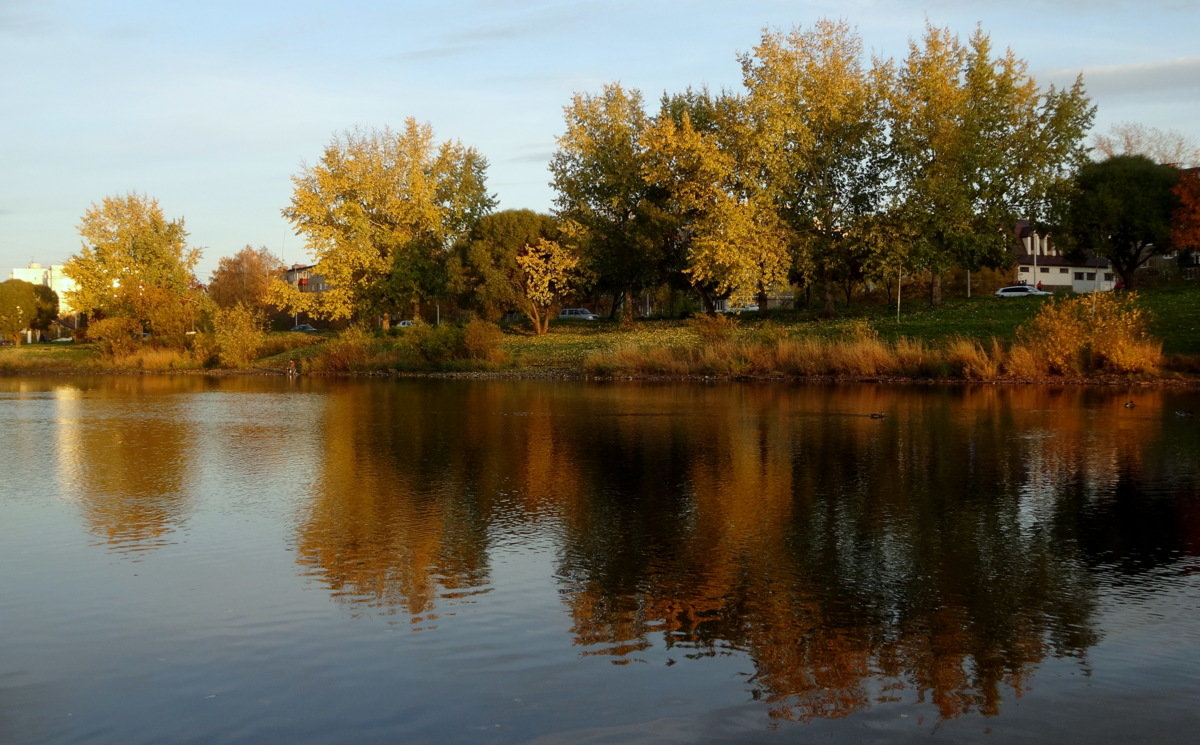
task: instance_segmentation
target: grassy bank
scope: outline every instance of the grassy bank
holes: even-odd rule
[[[1086,339],[1095,323],[1060,319],[1052,343],[1041,343],[1048,331],[1029,332],[1040,311],[1066,298],[997,299],[991,296],[951,299],[935,310],[916,300],[906,302],[898,320],[893,306],[862,304],[833,319],[821,318],[815,310],[780,309],[733,318],[641,321],[626,329],[611,321],[562,323],[540,338],[513,327],[502,332],[479,322],[465,327],[420,327],[383,336],[359,331],[319,335],[282,333],[268,335],[243,371],[283,372],[292,364],[309,373],[435,372],[481,370],[511,374],[580,374],[623,376],[718,376],[890,378],[1033,379],[1058,376],[1178,377],[1200,375],[1200,285],[1182,283],[1137,294],[1135,304],[1146,344],[1133,349],[1134,338],[1123,339],[1123,352],[1101,348],[1117,326],[1098,327],[1096,339]],[[214,368],[213,355],[200,351],[157,349],[149,344],[119,358],[104,357],[89,344],[45,344],[0,348],[0,373],[205,370]],[[1063,357],[1053,347],[1076,345]],[[1103,302],[1112,296],[1099,296],[1088,302]]]

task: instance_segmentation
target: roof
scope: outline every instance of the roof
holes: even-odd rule
[[[1074,260],[1064,256],[1039,254],[1036,258],[1036,266],[1061,267],[1088,269],[1106,269],[1110,268],[1110,262],[1106,259],[1094,256],[1089,256],[1082,260]],[[1035,264],[1033,255],[1023,253],[1018,256],[1018,266],[1031,266]]]

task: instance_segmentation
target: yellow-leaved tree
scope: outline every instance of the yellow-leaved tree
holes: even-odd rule
[[[740,58],[746,90],[745,109],[752,154],[764,178],[763,189],[794,236],[795,268],[806,270],[824,286],[825,313],[833,313],[834,289],[838,284],[864,281],[863,241],[855,239],[883,205],[888,176],[885,109],[890,71],[885,63],[864,64],[861,40],[845,22],[821,20],[808,30],[797,28],[788,33],[764,33],[758,47]],[[795,279],[804,280],[803,271],[795,271]]]
[[[994,56],[989,36],[978,30],[965,44],[949,31],[930,26],[920,42],[911,42],[909,55],[896,69],[888,112],[895,171],[896,202],[906,224],[916,237],[911,254],[917,268],[930,272],[930,304],[940,303],[940,276],[955,264],[970,270],[1007,263],[1011,231],[1017,219],[1046,220],[1071,174],[1088,159],[1084,139],[1094,113],[1080,77],[1069,89],[1040,88],[1023,61],[1010,51]]]
[[[402,129],[357,130],[340,134],[327,146],[319,162],[293,177],[294,189],[290,205],[281,212],[304,239],[330,289],[320,294],[302,293],[282,282],[274,284],[268,296],[273,305],[333,320],[378,315],[387,326],[391,313],[403,310],[418,313],[421,301],[442,292],[445,281],[445,261],[448,248],[496,204],[485,188],[486,159],[475,150],[456,142],[435,143],[432,127],[409,118]]]
[[[64,273],[76,282],[76,290],[67,293],[69,305],[97,317],[128,319],[132,325],[154,333],[160,342],[182,341],[184,332],[192,329],[203,302],[193,272],[200,251],[187,246],[183,219],[166,220],[156,199],[133,192],[123,196],[107,197],[86,211],[78,228],[84,242],[80,252],[65,262]]]
[[[541,335],[548,331],[550,321],[565,295],[569,292],[576,279],[579,262],[579,257],[555,241],[539,238],[536,244],[526,246],[523,252],[516,256],[516,262],[521,268],[524,279],[522,291],[517,298],[522,310],[533,324],[536,334]]]
[[[643,136],[643,178],[666,193],[665,211],[677,220],[675,231],[684,244],[685,260],[683,270],[712,311],[714,299],[732,297],[744,303],[770,286],[786,281],[791,264],[790,234],[756,180],[748,172],[755,167],[745,156],[747,142],[738,118],[740,101],[727,97],[713,101],[705,92],[667,98],[659,115]]]

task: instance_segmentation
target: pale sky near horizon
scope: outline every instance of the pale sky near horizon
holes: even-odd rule
[[[562,110],[575,92],[596,93],[609,81],[641,90],[651,108],[663,93],[706,86],[714,91],[741,87],[737,54],[751,51],[765,29],[785,31],[826,18],[847,20],[861,36],[868,54],[901,59],[928,22],[968,37],[978,25],[990,35],[995,49],[1012,48],[1042,85],[1067,85],[1081,72],[1098,111],[1094,132],[1106,133],[1115,123],[1136,122],[1181,133],[1200,145],[1200,0],[647,0],[627,1],[531,0],[293,1],[0,0],[0,88],[3,179],[0,183],[0,281],[31,261],[61,263],[81,247],[76,227],[86,208],[107,196],[136,192],[156,197],[168,218],[184,217],[192,245],[204,250],[197,274],[205,281],[219,259],[248,245],[265,245],[289,264],[309,260],[303,244],[279,213],[291,198],[291,176],[315,161],[335,134],[356,127],[401,127],[408,116],[432,124],[437,140],[457,139],[489,158],[488,185],[501,207],[550,211],[553,196],[546,167],[563,130]]]

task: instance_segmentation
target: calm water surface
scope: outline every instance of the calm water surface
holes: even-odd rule
[[[151,377],[0,380],[0,743],[719,743],[868,742],[1195,743],[1200,724],[1200,421],[1200,394],[1171,390],[643,385],[436,381],[341,381]]]

